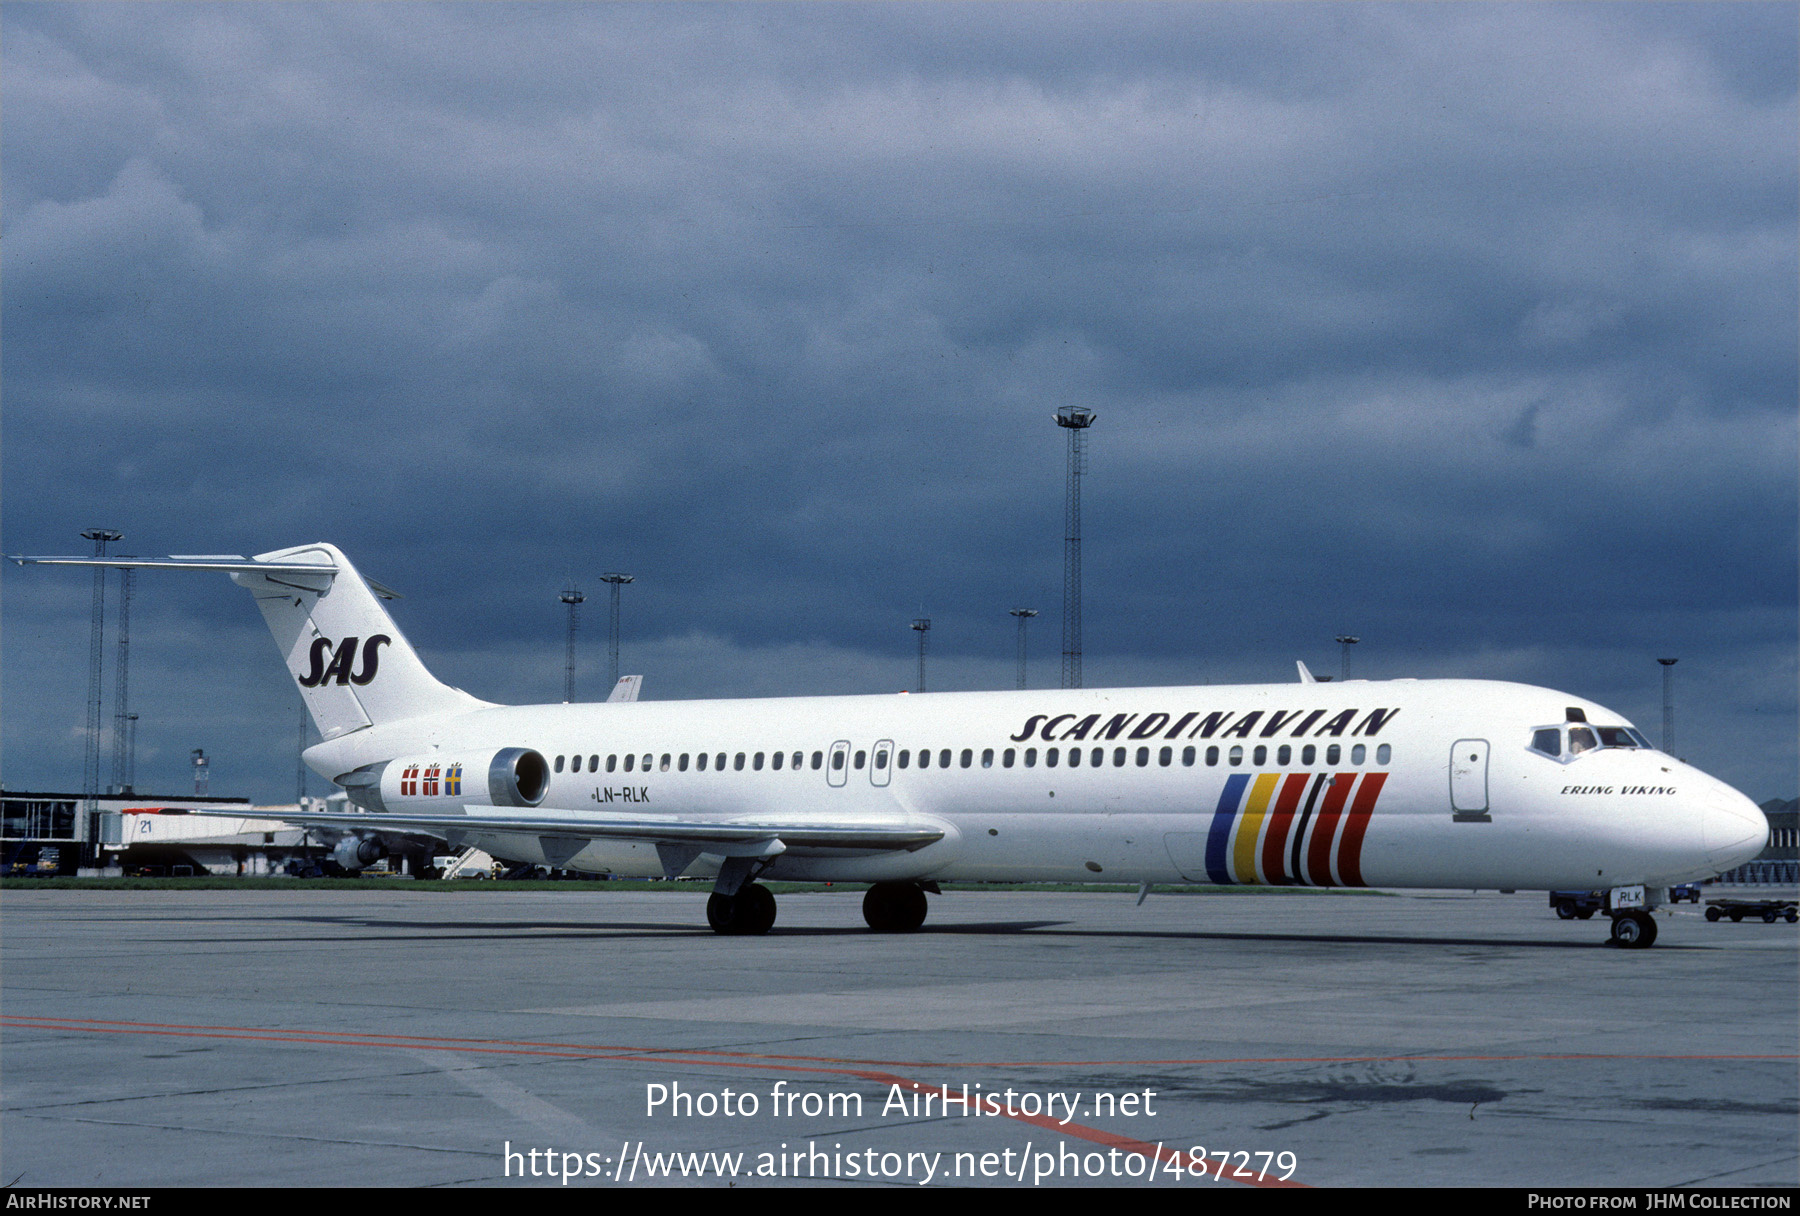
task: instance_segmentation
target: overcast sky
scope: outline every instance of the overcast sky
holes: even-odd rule
[[[623,660],[653,698],[897,691],[915,680],[913,616],[930,615],[932,689],[1012,687],[1015,606],[1033,606],[1031,684],[1058,682],[1065,444],[1057,406],[1097,410],[1084,489],[1086,685],[1293,680],[1295,658],[1335,674],[1339,632],[1360,634],[1355,675],[1520,679],[1597,699],[1661,737],[1659,657],[1677,656],[1677,752],[1761,800],[1796,795],[1797,335],[1796,5],[1791,4],[6,5],[0,12],[5,551],[78,554],[83,527],[121,528],[121,553],[257,552],[325,539],[404,596],[395,617],[441,678],[497,702],[561,699],[566,580],[586,589],[577,698],[605,696],[605,570],[625,570]],[[249,597],[218,576],[142,575],[130,619],[140,789],[184,791],[191,747],[213,757],[213,793],[292,800],[300,703]],[[92,580],[82,571],[6,570],[4,780],[12,788],[79,788]]]

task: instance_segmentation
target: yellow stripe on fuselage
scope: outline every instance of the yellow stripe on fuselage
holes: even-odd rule
[[[1265,773],[1258,775],[1248,796],[1244,813],[1239,822],[1233,852],[1234,880],[1240,883],[1258,884],[1257,849],[1261,827],[1269,803],[1277,787],[1279,774]]]

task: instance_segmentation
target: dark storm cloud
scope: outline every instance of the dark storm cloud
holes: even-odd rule
[[[627,662],[662,696],[893,689],[911,681],[909,617],[931,614],[935,688],[1008,685],[1014,604],[1035,605],[1036,682],[1052,682],[1061,581],[1062,403],[1099,409],[1087,500],[1089,683],[1289,678],[1294,656],[1333,671],[1335,632],[1363,632],[1367,675],[1485,674],[1571,688],[1652,721],[1659,649],[1683,653],[1698,759],[1763,799],[1794,786],[1796,17],[1792,5],[6,6],[3,44],[7,550],[70,550],[81,526],[114,523],[132,552],[243,551],[329,538],[375,577],[404,587],[401,622],[446,677],[492,699],[538,699],[558,687],[563,580],[588,586],[588,638],[604,619],[599,570],[628,569]],[[147,742],[180,760],[187,738],[246,757],[244,787],[283,793],[293,725],[274,666],[230,588],[164,577],[139,637]],[[7,580],[9,682],[43,680],[44,696],[6,716],[8,781],[63,785],[77,768],[87,583],[34,571]],[[240,720],[180,717],[240,694]]]

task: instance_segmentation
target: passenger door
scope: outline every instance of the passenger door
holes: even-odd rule
[[[1454,821],[1459,822],[1490,822],[1487,780],[1489,745],[1486,740],[1462,739],[1453,745],[1450,761],[1450,790]]]

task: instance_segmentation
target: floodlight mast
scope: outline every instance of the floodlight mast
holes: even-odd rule
[[[1674,714],[1672,672],[1673,667],[1677,662],[1677,658],[1658,658],[1658,662],[1662,667],[1662,730],[1661,751],[1674,756]]]
[[[918,675],[916,692],[923,693],[926,689],[926,662],[927,634],[931,627],[931,620],[927,618],[915,618],[909,626],[918,633]]]
[[[1338,635],[1335,640],[1341,645],[1342,659],[1341,680],[1349,681],[1351,674],[1351,652],[1350,647],[1360,642],[1360,637],[1345,635]]]
[[[95,569],[91,621],[89,678],[83,782],[84,809],[90,812],[97,808],[95,801],[99,792],[99,774],[102,721],[104,634],[105,568],[98,565]],[[107,544],[122,539],[122,533],[115,529],[91,528],[80,533],[82,537],[94,542],[94,558],[105,558]]]
[[[1066,498],[1065,559],[1062,677],[1062,688],[1082,688],[1081,539],[1080,479],[1085,470],[1085,433],[1097,416],[1095,412],[1081,407],[1064,406],[1054,414],[1057,424],[1069,431]]]
[[[568,609],[566,644],[564,704],[572,703],[575,663],[575,647],[579,615],[579,606],[586,598],[579,588],[569,583],[559,595],[560,600]]]
[[[610,595],[609,646],[609,689],[616,688],[619,678],[620,600],[620,586],[636,581],[634,575],[616,572],[607,572],[600,575],[601,580],[609,585]]]
[[[1027,621],[1039,614],[1037,610],[1026,608],[1014,608],[1009,610],[1011,615],[1018,619],[1017,636],[1017,689],[1024,690],[1027,686]]]

